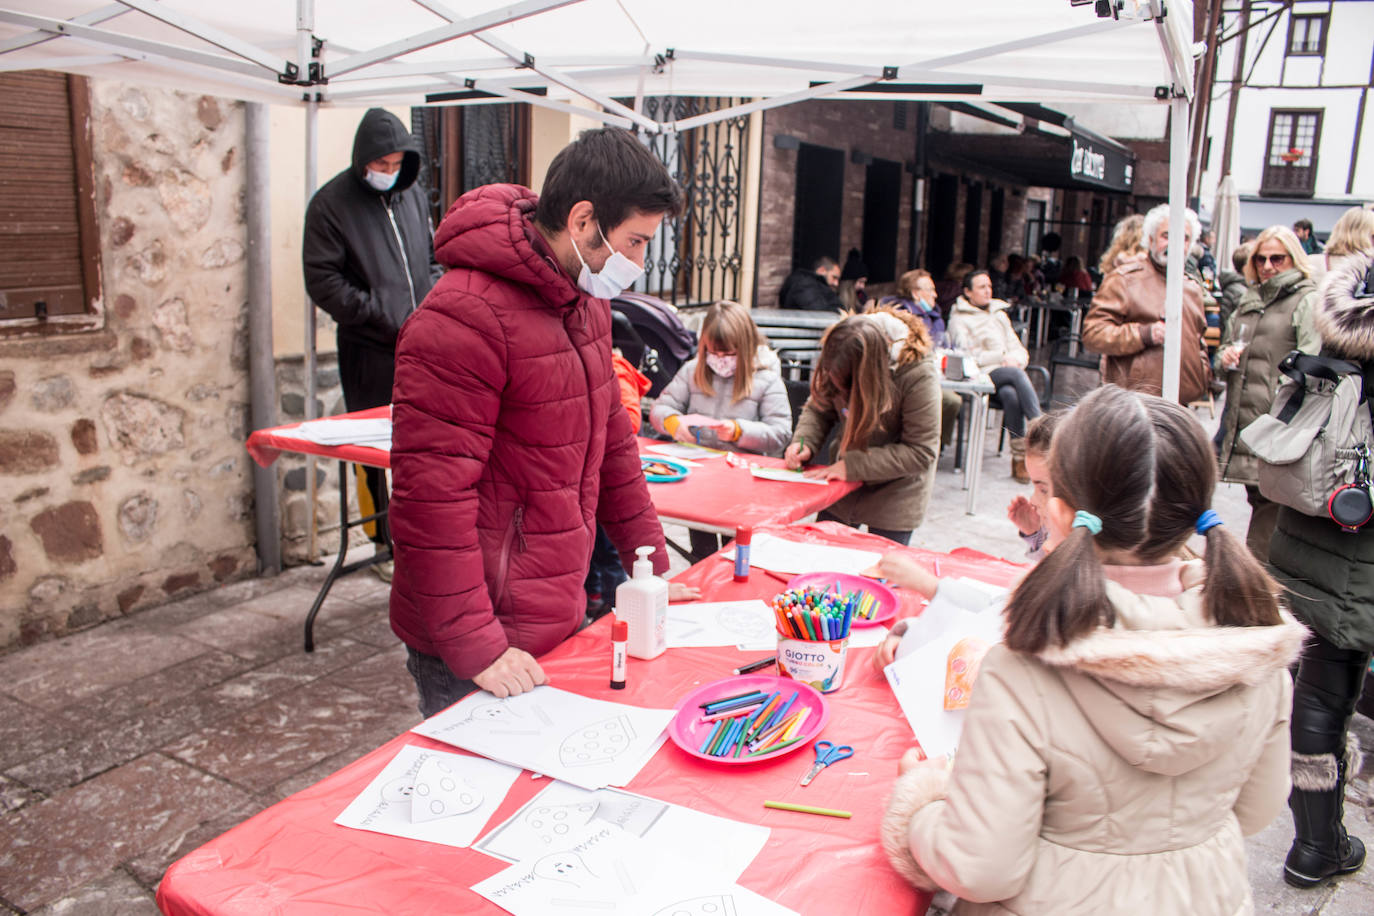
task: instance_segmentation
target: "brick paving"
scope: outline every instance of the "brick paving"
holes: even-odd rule
[[[0,913],[134,915],[157,913],[152,894],[168,864],[277,800],[308,786],[417,722],[413,686],[404,667],[404,652],[386,624],[387,588],[369,574],[358,573],[336,585],[317,623],[317,652],[301,652],[301,623],[324,570],[298,566],[274,578],[238,582],[57,640],[0,656],[0,906]],[[1002,509],[1020,488],[1008,478],[1009,457],[995,455],[996,434],[987,435],[982,490],[975,517],[964,515],[964,491],[947,448],[927,520],[912,543],[942,551],[963,545],[1020,560],[1021,547]],[[1345,915],[1370,912],[1374,893],[1374,867],[1317,891],[1297,891],[1282,884],[1279,867],[1293,833],[1286,812],[1248,844],[1257,913]],[[1374,725],[1358,716],[1356,727],[1371,762],[1348,794],[1347,825],[1352,832],[1374,841],[1368,777],[1374,762]],[[1222,486],[1215,506],[1226,522],[1242,530],[1249,513],[1241,488]],[[684,531],[669,531],[684,544]]]

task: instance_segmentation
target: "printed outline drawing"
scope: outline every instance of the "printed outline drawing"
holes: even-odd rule
[[[567,767],[592,766],[603,766],[612,762],[632,744],[637,736],[629,716],[621,714],[582,725],[572,731],[560,743],[558,753],[560,764]],[[603,743],[593,750],[602,756],[577,760],[568,759],[572,754],[572,743],[581,736],[590,740],[583,747],[592,748],[591,742],[600,739],[599,735],[595,738],[587,733],[590,729],[604,730],[609,726],[619,726],[624,737],[619,742],[611,742],[620,745],[608,750]]]
[[[652,916],[738,916],[733,896],[729,894],[722,894],[684,899],[659,910]]]

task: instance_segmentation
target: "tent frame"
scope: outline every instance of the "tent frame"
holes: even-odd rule
[[[647,133],[671,133],[811,99],[830,98],[988,102],[980,82],[993,82],[993,76],[947,69],[1006,53],[1092,36],[1152,19],[1172,84],[1165,86],[1102,83],[1086,72],[1082,81],[996,76],[997,85],[1069,91],[1085,101],[1168,102],[1170,109],[1169,229],[1172,240],[1183,237],[1194,49],[1167,13],[1165,0],[1140,0],[1136,18],[1125,11],[1116,16],[953,54],[888,66],[879,66],[669,48],[654,54],[647,41],[640,57],[565,61],[573,67],[600,67],[574,74],[489,34],[489,29],[576,4],[582,0],[522,0],[464,19],[438,0],[412,0],[444,21],[442,25],[325,63],[322,54],[324,41],[315,35],[315,0],[296,0],[296,58],[291,61],[156,0],[117,0],[111,4],[66,20],[0,9],[0,20],[33,30],[0,43],[0,71],[7,70],[6,53],[59,39],[80,47],[86,53],[48,59],[47,65],[78,67],[114,61],[147,61],[191,76],[213,74],[215,79],[268,98],[303,105],[306,137],[305,164],[307,201],[317,187],[318,111],[321,104],[337,101],[404,104],[461,104],[479,103],[495,98],[525,103]],[[815,75],[809,86],[676,121],[660,122],[640,112],[646,76],[666,72],[678,61],[716,62]],[[1177,399],[1180,358],[1184,245],[1170,245],[1167,262],[1164,397]],[[121,33],[109,25],[130,12],[147,16],[218,48],[218,52],[184,47]],[[505,60],[402,63],[397,58],[470,35],[499,53]],[[315,418],[315,312],[308,298],[305,304],[305,414]],[[633,109],[587,84],[586,78],[611,75],[638,76]],[[309,556],[316,557],[314,459],[306,471],[311,507]],[[528,91],[555,84],[593,107],[585,108]],[[271,269],[264,256],[250,261],[250,289],[266,289],[258,272]],[[481,78],[470,75],[495,68],[525,71],[513,76]],[[420,77],[433,77],[439,82],[422,87],[402,81]],[[258,505],[277,504],[275,493],[258,493]],[[263,559],[264,545],[259,544],[260,567],[280,567]],[[248,150],[265,156],[265,144],[255,142]],[[254,300],[253,308],[271,310],[271,303]],[[261,129],[260,113],[253,114],[254,131]],[[331,80],[349,88],[331,89]]]

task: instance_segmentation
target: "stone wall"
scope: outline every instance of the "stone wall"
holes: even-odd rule
[[[0,343],[0,622],[0,649],[63,633],[255,572],[250,461],[245,451],[248,398],[242,106],[224,100],[103,81],[91,81],[91,121],[102,277],[103,329],[87,333],[3,339]]]

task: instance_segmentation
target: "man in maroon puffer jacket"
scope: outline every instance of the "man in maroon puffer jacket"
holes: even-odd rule
[[[434,237],[437,259],[449,269],[400,331],[393,396],[393,494],[389,512],[396,557],[390,604],[391,627],[409,648],[408,668],[418,683],[421,713],[429,717],[478,686],[504,698],[546,681],[536,659],[577,631],[586,610],[583,586],[599,520],[630,567],[635,546],[653,545],[656,573],[668,568],[664,539],[640,467],[634,431],[620,401],[611,359],[609,298],[640,275],[647,246],[665,214],[679,212],[682,195],[662,164],[627,131],[609,128],[587,131],[553,159],[540,197],[516,185],[489,185],[466,193],[451,206]]]

